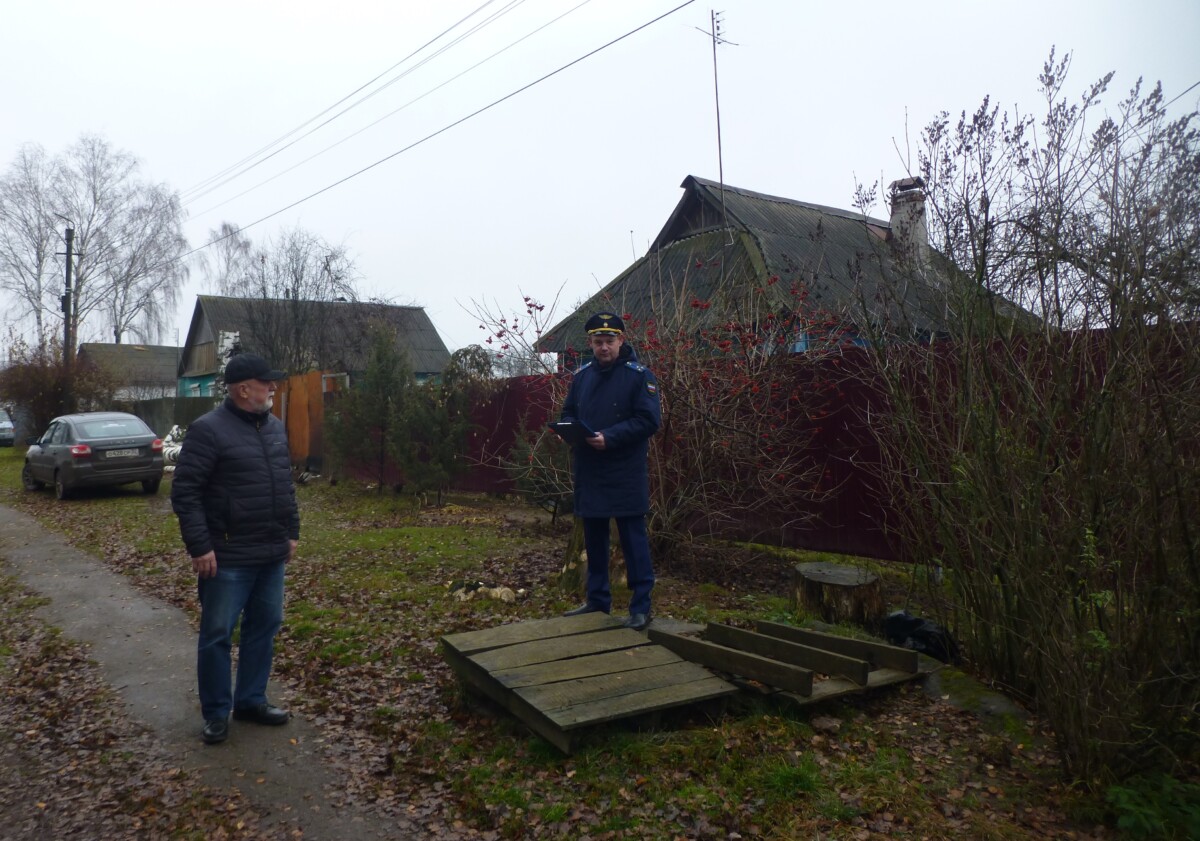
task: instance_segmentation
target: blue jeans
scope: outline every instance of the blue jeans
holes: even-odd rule
[[[649,614],[651,610],[651,593],[655,580],[650,554],[645,516],[614,517],[626,565],[627,584],[631,592],[629,614]],[[609,518],[582,518],[587,562],[587,603],[607,613],[611,610],[611,595],[609,577]]]
[[[234,708],[253,707],[267,702],[266,689],[273,659],[274,639],[282,624],[285,562],[262,565],[223,567],[218,564],[216,577],[197,579],[201,611],[197,665],[199,693],[204,720],[226,719]],[[232,637],[240,616],[241,622],[236,692],[231,690]]]

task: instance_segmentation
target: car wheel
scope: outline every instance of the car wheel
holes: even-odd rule
[[[144,493],[148,495],[153,495],[157,494],[161,483],[161,479],[155,479],[153,480],[145,480],[141,482]]]
[[[30,465],[27,462],[23,467],[21,476],[24,489],[28,491],[37,491],[44,488],[44,483],[34,478]]]
[[[55,491],[56,497],[60,500],[65,500],[69,498],[71,494],[71,490],[62,477],[61,473],[55,473]]]

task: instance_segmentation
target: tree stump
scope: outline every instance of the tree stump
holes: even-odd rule
[[[582,519],[576,516],[570,540],[564,554],[563,566],[559,581],[559,587],[566,594],[586,593],[587,560]],[[610,552],[609,563],[610,581],[614,582],[626,580],[624,557],[614,520],[610,525]]]
[[[793,610],[800,608],[820,616],[823,621],[831,623],[852,622],[871,628],[880,627],[885,611],[880,578],[877,574],[860,568],[823,562],[798,564],[793,573],[793,587],[789,597]]]
[[[586,560],[583,521],[577,516],[574,520],[571,536],[563,556],[563,563],[562,572],[559,579],[559,587],[566,595],[576,595],[584,590],[586,578]]]

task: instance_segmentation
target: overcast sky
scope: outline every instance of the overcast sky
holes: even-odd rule
[[[0,166],[7,168],[25,141],[57,154],[89,132],[140,158],[145,176],[182,192],[188,217],[184,231],[195,248],[224,220],[243,226],[256,242],[294,225],[348,248],[357,262],[363,293],[424,306],[451,351],[482,340],[472,302],[516,312],[523,293],[548,301],[561,294],[560,316],[644,254],[680,197],[679,183],[688,175],[719,177],[710,12],[719,11],[726,44],[717,49],[724,174],[729,185],[826,205],[850,207],[855,181],[887,183],[905,175],[906,129],[912,139],[937,112],[973,110],[987,93],[1001,106],[1037,111],[1037,76],[1052,46],[1075,56],[1067,90],[1078,92],[1109,69],[1117,73],[1106,104],[1113,106],[1139,78],[1162,82],[1169,101],[1200,80],[1200,3],[1195,0],[1050,0],[812,3],[801,0],[726,0],[718,5],[672,0],[337,0],[165,2],[3,0],[0,18]],[[194,270],[174,323],[183,342],[196,294],[209,291]],[[522,92],[516,91],[663,15],[667,16]],[[245,172],[232,167],[268,146],[276,155]],[[1200,102],[1198,87],[1171,107],[1176,114]]]

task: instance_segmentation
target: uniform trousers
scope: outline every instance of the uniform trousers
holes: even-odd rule
[[[610,539],[609,520],[615,520],[626,566],[627,584],[632,593],[628,613],[649,615],[651,610],[651,593],[655,580],[650,554],[645,515],[609,518],[582,517],[587,559],[587,602],[605,613],[610,613],[612,602],[609,577]]]

